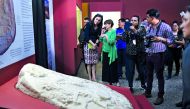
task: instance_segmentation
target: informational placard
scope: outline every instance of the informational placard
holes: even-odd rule
[[[0,0],[0,69],[5,67],[9,65],[19,61],[30,56],[35,54],[34,41],[33,19],[32,4],[32,0]]]
[[[50,0],[44,0],[45,8],[45,17],[46,21],[45,19],[46,23],[45,21],[46,25],[46,35],[47,41],[46,39],[47,45],[47,53],[48,51],[47,55],[48,57],[47,56],[48,60],[47,58],[48,62],[48,68],[54,70],[55,70],[56,67],[55,62],[55,53],[54,38],[54,32],[53,17],[53,4],[52,2],[54,1]]]

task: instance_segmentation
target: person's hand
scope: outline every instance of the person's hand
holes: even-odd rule
[[[134,31],[136,31],[135,27],[134,26],[130,26],[130,29]]]
[[[174,48],[174,45],[172,44],[168,46],[171,48]]]
[[[162,37],[153,37],[152,40],[155,41],[159,41],[157,42],[161,41],[165,41],[166,39]]]
[[[106,28],[104,26],[101,31],[101,34],[104,34],[106,30]]]
[[[101,34],[100,36],[101,38],[105,37],[105,34]]]
[[[93,44],[93,49],[96,49],[97,48],[97,44],[95,44],[97,43]]]

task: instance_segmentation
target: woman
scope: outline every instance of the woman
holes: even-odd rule
[[[113,83],[118,83],[117,66],[117,57],[116,40],[116,31],[112,29],[112,28],[114,24],[112,20],[111,19],[104,21],[105,29],[102,30],[102,33],[100,37],[100,41],[103,43],[102,48],[102,81],[104,82],[108,82],[111,86],[112,84]]]
[[[87,23],[86,26],[85,30],[84,30],[86,39],[85,37],[84,53],[85,64],[87,65],[87,69],[89,78],[89,80],[96,81],[96,65],[98,62],[98,46],[97,48],[99,41],[99,37],[101,33],[102,24],[103,18],[103,16],[99,14],[96,14],[93,18],[92,22],[91,23]]]
[[[137,68],[141,82],[141,86],[142,88],[146,88],[145,83],[145,78],[144,80],[145,74],[145,55],[144,38],[145,34],[146,36],[146,31],[144,27],[145,26],[139,26],[140,24],[140,17],[138,16],[134,16],[131,18],[131,22],[132,26],[130,26],[130,31],[129,29],[128,34],[126,38],[127,44],[127,48],[126,65],[126,72],[127,78],[131,92],[133,92],[133,81],[135,70],[135,66],[136,64]]]
[[[168,46],[167,55],[169,55],[165,57],[168,57],[168,75],[167,79],[170,79],[172,75],[173,61],[175,61],[176,69],[175,77],[176,76],[180,75],[179,74],[180,68],[180,60],[182,53],[182,48],[185,42],[181,31],[179,30],[179,26],[177,21],[174,21],[172,24],[172,26],[173,34],[175,38],[174,43]]]

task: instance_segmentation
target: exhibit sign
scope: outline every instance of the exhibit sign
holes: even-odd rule
[[[34,39],[33,19],[32,4],[32,0],[0,0],[0,69],[5,67],[9,65],[24,59],[35,54]]]
[[[55,60],[55,53],[54,38],[54,29],[53,20],[54,22],[53,17],[53,0],[44,0],[45,8],[45,16],[46,32],[46,37],[47,49],[47,53],[48,67],[49,69],[54,70],[56,69]]]

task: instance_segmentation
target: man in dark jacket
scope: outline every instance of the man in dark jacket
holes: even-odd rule
[[[190,68],[189,70],[190,64],[190,43],[188,43],[187,42],[186,47],[183,53],[182,65],[183,85],[184,88],[183,91],[183,99],[182,101],[183,109],[190,109]],[[190,7],[189,5],[187,12],[185,14],[183,20],[184,18],[182,26],[183,28],[183,32],[185,39],[190,40]]]

